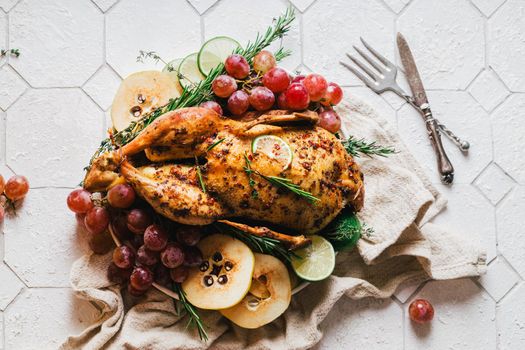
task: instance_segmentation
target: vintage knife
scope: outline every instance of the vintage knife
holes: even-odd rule
[[[437,157],[437,163],[442,182],[446,184],[452,184],[454,176],[454,169],[443,147],[437,122],[433,117],[423,85],[414,60],[413,56],[406,40],[401,33],[397,33],[397,43],[402,63],[405,69],[405,74],[412,92],[415,105],[420,108],[424,118],[429,137]]]

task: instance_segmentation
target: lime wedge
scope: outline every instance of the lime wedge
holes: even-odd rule
[[[282,138],[272,135],[262,135],[255,138],[252,142],[252,153],[262,153],[268,156],[268,157],[277,161],[283,166],[283,169],[287,169],[290,165],[292,161],[293,157],[293,153],[290,147]]]
[[[234,39],[224,36],[218,36],[220,37],[215,37],[205,42],[198,53],[197,61],[200,72],[206,77],[209,73],[209,72],[221,63],[224,63],[225,59],[237,48],[241,45]]]
[[[308,246],[295,251],[293,252],[299,257],[292,257],[291,263],[294,270],[299,277],[308,281],[320,281],[330,276],[335,266],[335,253],[331,243],[327,240],[320,236],[315,235],[310,237],[312,240],[312,244]]]
[[[200,72],[197,65],[197,59],[198,53],[196,52],[185,57],[180,64],[178,68],[178,72],[184,77],[179,81],[183,88],[188,88],[199,83],[204,77]]]
[[[162,70],[164,72],[175,82],[179,92],[182,92],[182,88],[179,81],[178,73],[178,69],[180,65],[180,64],[183,60],[183,58],[177,58],[173,60],[169,62],[168,62]]]

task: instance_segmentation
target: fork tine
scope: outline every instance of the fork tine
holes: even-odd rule
[[[396,68],[395,67],[395,65],[387,59],[374,49],[361,37],[360,38],[360,39],[365,47],[375,56],[386,66],[392,69]]]
[[[379,80],[378,79],[378,77],[376,73],[375,73],[371,70],[364,64],[359,60],[351,55],[347,53],[346,55],[358,66],[366,73],[375,81]]]
[[[360,72],[356,69],[350,65],[345,63],[345,62],[340,61],[340,64],[347,68],[348,69],[353,73],[369,87],[374,90],[375,90],[374,82],[367,77],[366,77]]]
[[[384,68],[380,66],[379,65],[376,61],[377,60],[372,59],[369,55],[366,54],[356,46],[353,46],[354,49],[372,66],[380,73],[384,72]]]

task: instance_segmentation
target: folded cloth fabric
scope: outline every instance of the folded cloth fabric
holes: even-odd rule
[[[431,183],[391,126],[363,102],[354,99],[343,102],[337,109],[343,120],[343,133],[393,147],[399,152],[386,158],[376,157],[361,157],[359,162],[365,175],[366,192],[365,206],[358,216],[374,230],[361,239],[356,250],[338,254],[335,273],[326,280],[311,284],[294,296],[288,310],[274,322],[256,330],[248,330],[237,327],[214,311],[201,311],[201,315],[208,327],[209,342],[200,341],[196,331],[186,330],[187,318],[178,314],[172,299],[155,290],[149,291],[144,297],[133,300],[117,286],[107,280],[106,271],[112,255],[87,255],[79,259],[71,269],[71,284],[78,297],[93,302],[100,310],[100,319],[79,335],[72,335],[62,344],[61,349],[206,349],[306,349],[316,344],[322,337],[319,325],[338,300],[344,296],[357,299],[366,297],[385,298],[393,294],[400,284],[431,279],[452,279],[469,276],[476,276],[484,272],[486,267],[486,255],[469,241],[428,222],[445,207],[446,201]]]

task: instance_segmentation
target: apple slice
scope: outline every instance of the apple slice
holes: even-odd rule
[[[221,314],[239,326],[245,328],[252,329],[260,327],[271,322],[281,315],[289,306],[291,299],[291,286],[289,274],[285,265],[278,259],[273,256],[255,253],[255,266],[252,278],[252,283],[253,287],[247,295],[236,305],[227,309],[220,310]]]
[[[250,248],[242,242],[229,236],[220,234],[215,234],[206,237],[199,242],[198,246],[203,256],[203,261],[200,266],[191,268],[188,277],[182,284],[182,288],[186,295],[189,302],[199,308],[216,310],[230,307],[238,303],[248,292],[250,288],[254,266],[254,256]]]
[[[179,97],[180,93],[175,82],[170,77],[167,73],[156,71],[143,71],[132,74],[123,80],[113,100],[111,111],[111,117],[114,128],[118,131],[125,129],[132,121],[136,121],[146,114],[168,103],[171,98]]]

